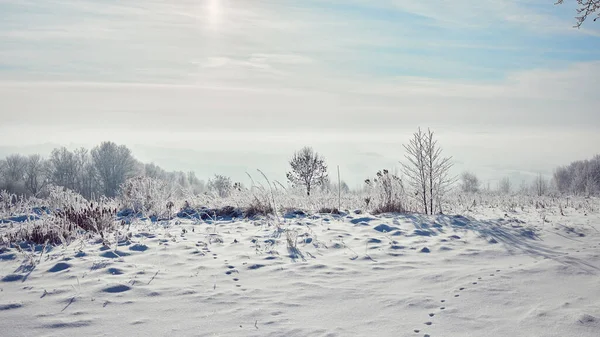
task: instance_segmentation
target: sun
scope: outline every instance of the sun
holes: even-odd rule
[[[221,1],[219,0],[207,0],[207,8],[209,16],[217,16],[220,14],[221,8]]]
[[[222,11],[222,0],[205,0],[207,1],[206,10],[208,21],[210,25],[211,26],[215,28],[219,23],[221,21]]]

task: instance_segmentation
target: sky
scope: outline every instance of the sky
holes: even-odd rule
[[[506,175],[519,178],[551,173],[554,168],[574,160],[588,158],[600,152],[600,100],[595,84],[600,74],[600,24],[589,20],[579,29],[574,28],[576,0],[557,6],[553,0],[452,0],[329,0],[0,0],[0,154],[11,152],[48,152],[53,146],[93,146],[106,139],[128,145],[140,160],[156,163],[170,170],[195,170],[202,178],[219,172],[240,180],[260,169],[273,179],[284,180],[287,161],[294,151],[308,144],[327,158],[330,169],[339,165],[343,177],[353,188],[380,169],[398,167],[404,153],[402,146],[419,127],[433,129],[446,153],[455,159],[455,171],[471,170],[493,184]]]

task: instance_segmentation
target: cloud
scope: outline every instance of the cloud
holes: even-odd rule
[[[559,70],[541,69],[511,73],[504,80],[491,82],[444,80],[404,77],[384,81],[375,77],[330,77],[323,73],[317,82],[310,82],[314,77],[297,77],[291,76],[264,78],[258,84],[253,73],[264,71],[253,67],[241,76],[218,81],[219,76],[213,74],[212,80],[202,84],[175,85],[167,84],[156,85],[148,84],[57,82],[42,83],[30,82],[0,82],[0,107],[4,126],[43,125],[50,127],[65,125],[118,129],[136,128],[150,130],[188,131],[195,130],[299,130],[303,131],[318,130],[374,131],[401,128],[412,129],[419,125],[436,125],[452,129],[510,127],[600,128],[600,117],[596,110],[600,99],[594,92],[595,74],[600,73],[600,61],[578,64]]]
[[[546,0],[417,1],[413,0],[306,0],[300,1],[222,0],[124,1],[58,0],[6,0],[0,2],[0,130],[7,144],[44,142],[50,139],[58,143],[84,142],[90,145],[105,138],[129,144],[153,144],[227,151],[231,158],[249,151],[260,152],[271,161],[307,143],[320,147],[336,162],[346,162],[350,172],[361,179],[385,165],[397,163],[402,143],[417,126],[432,127],[455,157],[466,165],[498,166],[499,154],[510,151],[514,159],[507,167],[515,168],[531,162],[531,170],[548,167],[548,163],[576,159],[594,151],[595,131],[600,127],[599,100],[595,90],[596,74],[600,73],[600,44],[595,36],[600,26],[590,23],[580,30],[572,29],[575,5],[554,6]],[[375,148],[380,159],[369,155]]]

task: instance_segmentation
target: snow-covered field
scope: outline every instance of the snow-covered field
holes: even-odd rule
[[[155,223],[135,222],[129,229],[131,239],[120,242],[117,250],[90,241],[55,247],[41,255],[6,247],[0,249],[0,336],[433,336],[600,336],[600,215],[596,212],[566,207],[562,216],[557,208],[540,213],[534,206],[507,212],[500,208],[479,206],[461,215],[373,215],[351,212],[340,215],[289,215],[276,219],[201,221],[180,219]]]

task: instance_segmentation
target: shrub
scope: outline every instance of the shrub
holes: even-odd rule
[[[261,201],[258,197],[254,197],[252,201],[244,211],[244,216],[247,218],[252,218],[258,216],[265,216],[269,215],[274,214],[274,210],[270,203]]]
[[[318,213],[330,214],[339,215],[341,214],[339,210],[336,208],[322,207],[324,208],[319,209]]]
[[[404,187],[401,179],[397,175],[391,174],[388,170],[384,169],[384,170],[377,172],[377,176],[373,180],[367,179],[365,182],[369,188],[372,196],[365,200],[368,205],[374,202],[373,214],[396,212],[397,213],[402,213],[406,211],[403,200],[404,196]]]
[[[383,204],[379,206],[373,210],[373,214],[378,215],[376,214],[389,213],[403,213],[407,211],[401,201],[392,201],[392,202]]]
[[[13,227],[5,231],[0,237],[0,245],[18,245],[23,243],[56,245],[63,244],[68,245],[76,237],[77,233],[74,229],[74,225],[61,219],[53,217],[49,217],[38,220],[18,224],[18,227]]]
[[[110,231],[114,228],[115,216],[117,212],[116,208],[111,208],[92,203],[91,203],[85,207],[77,209],[71,207],[66,209],[60,210],[56,213],[57,217],[66,221],[77,227],[72,229],[80,229],[84,231],[96,233],[103,235],[106,231]]]
[[[480,189],[480,182],[478,178],[474,173],[468,172],[463,172],[461,176],[461,183],[460,187],[463,192],[468,193],[478,193]]]
[[[174,193],[173,188],[168,185],[165,181],[149,177],[141,176],[129,179],[121,186],[121,202],[124,208],[133,210],[134,213],[140,213],[149,216],[163,217],[171,215],[171,211],[174,205],[171,199]]]
[[[195,219],[210,220],[218,218],[240,218],[243,216],[243,212],[238,208],[231,206],[226,206],[218,208],[210,208],[202,207],[198,209],[194,209],[187,202],[184,207],[176,215],[181,218],[191,219]]]
[[[48,186],[49,194],[47,199],[48,205],[52,210],[59,210],[72,207],[77,210],[81,208],[85,208],[89,203],[84,197],[77,193],[67,188],[54,185]]]
[[[218,197],[224,198],[228,197],[232,194],[234,187],[230,178],[225,176],[219,175],[215,175],[215,177],[209,180],[207,186],[208,190],[214,192]],[[236,185],[236,187],[240,188],[240,185]]]

